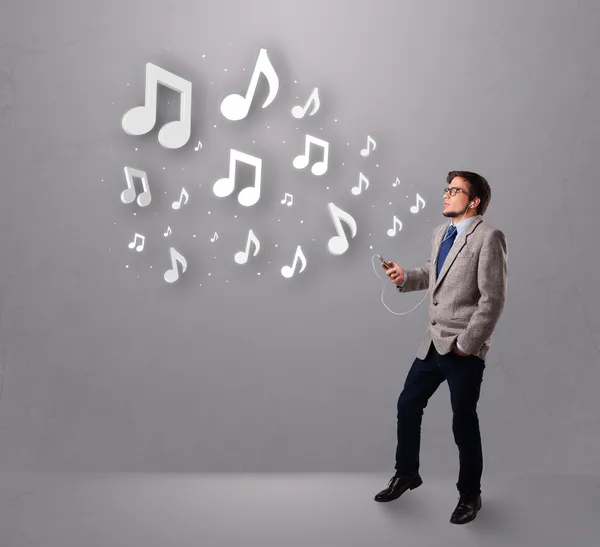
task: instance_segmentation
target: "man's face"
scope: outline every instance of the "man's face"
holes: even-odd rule
[[[453,178],[449,186],[450,189],[455,188],[459,189],[455,195],[451,196],[450,192],[444,194],[443,214],[445,217],[452,218],[463,215],[467,206],[470,202],[469,191],[469,187],[467,181],[458,176]]]

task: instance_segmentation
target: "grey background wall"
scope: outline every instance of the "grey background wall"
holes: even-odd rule
[[[599,55],[600,4],[593,1],[414,2],[406,1],[148,1],[106,2],[4,0],[0,20],[0,374],[0,470],[251,472],[274,471],[383,471],[394,467],[396,401],[428,320],[426,301],[410,314],[393,316],[380,303],[381,282],[373,272],[371,258],[375,252],[411,268],[427,260],[432,229],[443,221],[441,192],[449,169],[469,169],[489,179],[493,198],[485,219],[506,233],[509,252],[508,301],[489,352],[479,408],[487,471],[593,472],[600,466],[600,294],[597,289],[600,122]],[[143,103],[145,64],[150,61],[193,82],[192,133],[186,147],[169,151],[157,143],[158,127],[178,114],[178,94],[159,89],[159,120],[154,130],[141,138],[125,134],[120,123],[125,111]],[[425,411],[421,464],[431,472],[453,472],[458,468],[447,385],[443,383]],[[277,99],[264,110],[255,105],[246,119],[231,123],[218,110],[225,95],[245,92],[260,48],[266,48],[281,81]],[[247,208],[212,193],[213,182],[227,175],[231,147],[263,158],[263,193],[257,206]],[[305,133],[330,141],[330,169],[322,178],[294,168],[291,160],[303,150]],[[336,233],[326,207],[331,201],[353,215],[359,230],[344,256],[331,256],[326,243]],[[146,170],[153,193],[150,207],[122,204],[125,165]],[[163,281],[172,245],[187,257],[188,269],[174,285]],[[384,302],[399,314],[412,308],[425,293],[399,295],[387,281]],[[316,85],[323,103],[316,115],[296,121],[289,110],[305,102]],[[235,264],[233,255],[244,248],[249,228],[261,239],[261,251],[245,265]],[[279,271],[292,261],[296,245],[303,245],[307,270],[288,280]],[[357,197],[350,193],[361,171],[370,179],[370,188]],[[141,254],[127,248],[136,231],[147,237]],[[171,208],[184,186],[191,198],[178,212]],[[408,211],[419,192],[427,206],[415,216]],[[387,237],[394,213],[404,224],[399,234]],[[360,155],[370,134],[378,146],[368,158]],[[292,208],[279,203],[286,191],[295,196]],[[262,80],[255,100],[266,98],[268,88]],[[253,172],[241,171],[248,186]]]

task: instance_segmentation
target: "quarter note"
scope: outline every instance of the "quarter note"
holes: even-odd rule
[[[128,248],[133,249],[136,245],[138,238],[140,238],[141,242],[141,244],[137,244],[136,251],[140,252],[143,250],[145,242],[145,236],[141,235],[142,234],[135,233],[133,241],[129,243]]]
[[[310,103],[313,102],[313,107],[309,115],[310,116],[314,115],[320,107],[320,103],[318,91],[318,87],[315,87],[312,92],[307,102],[304,107],[300,106],[301,105],[294,106],[291,112],[294,117],[298,119],[304,117]]]
[[[238,196],[238,202],[244,206],[251,206],[257,203],[260,197],[261,185],[262,159],[250,155],[233,149],[230,149],[229,176],[216,181],[213,186],[213,193],[218,197],[225,197],[229,195],[233,192],[235,185],[236,172],[237,162],[242,162],[255,167],[254,181],[254,185],[241,190]]]
[[[295,253],[292,266],[285,265],[281,268],[281,273],[283,277],[290,278],[295,274],[296,266],[299,259],[301,263],[301,270],[297,273],[301,273],[305,270],[307,263],[306,258],[304,254],[300,245],[298,245]]]
[[[402,223],[394,214],[393,219],[393,224],[392,228],[387,230],[387,234],[391,237],[395,235],[396,233],[396,226],[398,227],[398,231],[402,229]]]
[[[255,245],[255,250],[252,256],[256,256],[259,251],[260,247],[260,243],[252,230],[249,230],[247,242],[246,246],[245,251],[240,251],[235,254],[234,259],[238,264],[245,264],[248,260],[250,243],[253,242]]]
[[[188,203],[189,196],[185,188],[182,188],[182,191],[179,200],[172,203],[172,208],[176,210],[180,209],[182,204],[181,203],[183,198],[185,197],[185,201],[184,205]]]
[[[304,154],[301,154],[295,157],[293,161],[293,166],[298,169],[303,169],[308,165],[310,153],[309,154],[310,145],[313,144],[322,148],[324,152],[324,157],[323,161],[314,163],[311,169],[312,173],[317,176],[323,175],[327,171],[328,165],[329,143],[321,139],[307,134],[305,137],[305,149]]]
[[[419,202],[422,202],[423,209],[425,206],[425,202],[423,198],[417,193],[416,196],[417,200],[416,205],[410,207],[410,212],[414,214],[418,213],[419,211]]]
[[[157,111],[157,87],[159,83],[164,85],[180,93],[180,119],[166,123],[159,131],[158,140],[163,147],[171,149],[179,148],[188,142],[191,134],[191,113],[192,83],[152,63],[146,63],[145,100],[144,105],[132,108],[122,117],[122,126],[125,132],[131,135],[142,135],[147,133],[155,126]]]
[[[151,195],[147,175],[144,171],[126,166],[124,168],[125,176],[128,188],[121,193],[121,201],[126,204],[132,203],[136,198],[136,192],[133,180],[134,178],[138,178],[142,180],[143,191],[137,197],[137,202],[140,207],[144,207],[150,204],[151,200]]]
[[[284,194],[284,198],[285,199],[281,200],[281,204],[286,204],[290,207],[293,203],[293,195],[289,194],[290,193],[286,193]],[[288,203],[287,199],[289,196],[290,200]]]
[[[351,190],[352,194],[357,195],[361,194],[362,190],[362,184],[364,181],[365,185],[365,190],[368,189],[369,185],[369,180],[362,173],[359,173],[359,183],[357,187],[353,187]]]
[[[172,283],[179,279],[179,274],[178,270],[177,263],[180,263],[182,267],[182,274],[186,272],[187,266],[187,261],[184,256],[180,253],[174,248],[170,246],[170,254],[172,269],[168,269],[164,275],[165,282]]]
[[[376,147],[376,143],[371,136],[368,136],[367,141],[367,146],[365,149],[361,150],[361,154],[364,158],[365,157],[369,156],[370,152],[370,145],[372,145],[372,150],[374,151]]]
[[[233,121],[237,121],[245,118],[249,111],[251,103],[255,93],[261,72],[266,78],[269,85],[269,93],[262,106],[264,110],[276,97],[279,87],[279,78],[268,56],[266,48],[262,48],[259,53],[247,92],[245,97],[239,94],[231,94],[225,97],[222,102],[220,108],[224,117]]]
[[[357,232],[357,225],[355,219],[348,213],[339,208],[332,203],[329,203],[328,206],[336,231],[338,235],[331,238],[328,243],[328,249],[331,254],[337,255],[341,255],[347,251],[349,247],[349,243],[342,226],[341,221],[343,221],[351,228],[351,237],[354,238]]]

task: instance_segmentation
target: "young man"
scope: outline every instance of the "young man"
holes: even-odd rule
[[[451,523],[463,524],[473,520],[481,507],[481,479],[483,468],[483,458],[477,408],[487,353],[491,344],[491,336],[504,308],[507,284],[507,244],[503,232],[487,224],[482,218],[491,200],[491,190],[485,178],[470,171],[451,171],[447,177],[448,188],[444,190],[443,215],[450,219],[433,231],[431,255],[423,267],[405,270],[393,261],[385,272],[401,293],[431,289],[429,304],[429,323],[398,400],[397,427],[396,473],[386,488],[375,496],[375,501],[386,502],[396,499],[408,489],[415,489],[423,483],[418,471],[422,415],[429,399],[445,379],[448,383],[453,415],[453,431],[459,454],[460,469],[457,485],[460,499],[450,518]]]

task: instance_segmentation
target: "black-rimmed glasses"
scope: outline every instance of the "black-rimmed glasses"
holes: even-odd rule
[[[444,189],[443,196],[445,196],[447,192],[448,193],[453,197],[458,193],[460,192],[465,194],[469,197],[473,197],[470,194],[463,190],[459,188],[455,187],[449,188],[451,187],[448,187]]]

